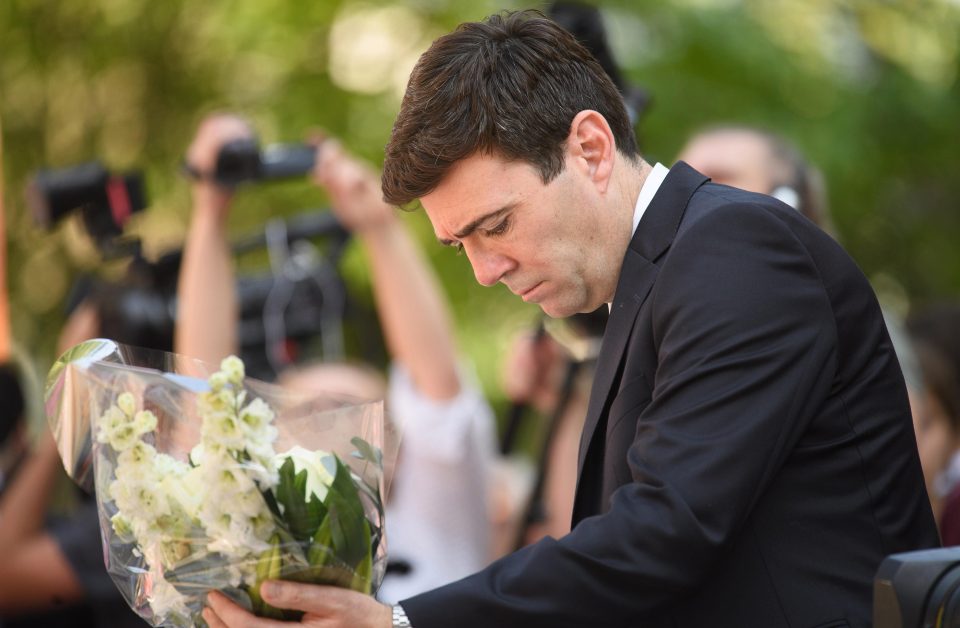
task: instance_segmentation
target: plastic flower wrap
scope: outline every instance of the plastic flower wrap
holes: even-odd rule
[[[82,486],[95,488],[107,569],[133,609],[153,625],[191,626],[199,622],[206,592],[219,589],[261,616],[295,620],[297,614],[270,607],[259,597],[259,583],[270,578],[340,586],[373,594],[384,576],[386,550],[383,516],[385,428],[382,403],[356,403],[330,394],[309,398],[245,377],[243,363],[236,357],[225,358],[218,370],[180,356],[129,347],[101,339],[80,344],[63,355],[49,374],[46,393],[47,413],[67,471]]]

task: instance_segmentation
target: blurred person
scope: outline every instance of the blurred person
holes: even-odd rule
[[[521,412],[529,406],[540,418],[538,441],[533,445],[538,461],[532,490],[513,536],[511,551],[547,536],[559,538],[570,531],[577,470],[570,462],[576,459],[601,337],[608,315],[607,309],[603,307],[589,314],[578,314],[545,326],[543,320],[535,332],[522,334],[514,340],[501,373],[503,390],[514,405],[514,412]]]
[[[781,201],[713,183],[681,161],[669,169],[646,163],[638,153],[621,96],[596,62],[568,33],[536,13],[518,11],[463,25],[436,40],[415,65],[387,149],[382,180],[385,199],[401,206],[419,198],[440,242],[464,250],[481,285],[501,283],[554,318],[611,305],[581,442],[572,531],[560,539],[544,539],[469,577],[388,607],[352,591],[286,582],[265,582],[260,591],[270,604],[306,611],[303,624],[329,627],[634,626],[869,626],[873,576],[885,554],[938,545],[937,533],[924,490],[903,380],[875,297],[862,273],[835,241]],[[212,592],[207,616],[212,626],[272,626]]]
[[[331,391],[366,400],[386,399],[387,415],[396,424],[402,436],[401,450],[386,508],[389,571],[379,592],[380,599],[393,601],[465,576],[488,563],[489,529],[486,496],[493,446],[493,420],[491,411],[467,368],[460,365],[451,322],[439,287],[426,261],[392,207],[382,201],[376,172],[345,153],[336,139],[319,140],[314,179],[328,194],[334,215],[360,241],[369,263],[377,309],[393,363],[387,385],[372,369],[350,364],[305,365],[280,373],[279,384],[307,392]],[[228,141],[251,136],[250,126],[237,116],[218,114],[204,119],[186,155],[191,170],[200,174],[193,184],[194,207],[178,287],[178,318],[175,336],[176,352],[215,363],[237,349],[235,278],[225,229],[233,191],[218,184],[210,177],[219,148]]]
[[[586,410],[586,396],[583,392],[584,381],[589,379],[589,375],[577,377],[565,386],[571,362],[563,347],[547,334],[540,331],[521,335],[513,341],[501,372],[503,390],[518,412],[535,411],[539,418],[539,441],[534,446],[534,454],[539,459],[531,492],[521,507],[516,520],[511,522],[506,537],[498,544],[501,556],[545,536],[560,537],[569,532],[573,506],[573,490],[576,480],[576,469],[570,462],[576,454]],[[565,400],[561,393],[566,387],[570,391]]]
[[[917,309],[907,318],[906,325],[914,346],[925,384],[924,391],[918,405],[920,410],[915,417],[915,427],[922,466],[932,507],[940,528],[943,545],[960,545],[960,303],[942,303]]]
[[[129,608],[105,569],[96,501],[67,480],[55,441],[44,423],[42,431],[0,498],[0,606],[0,622],[3,628],[61,626],[107,628],[143,625],[143,621]],[[110,334],[101,324],[96,299],[90,297],[71,313],[58,341],[59,354],[83,340]],[[78,495],[76,507],[63,514],[52,514],[51,509],[57,486],[67,483]]]
[[[677,157],[710,178],[713,182],[753,192],[770,195],[792,207],[830,234],[832,229],[822,174],[788,141],[778,134],[755,127],[731,125],[718,125],[693,134]]]

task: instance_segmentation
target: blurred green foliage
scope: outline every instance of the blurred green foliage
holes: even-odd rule
[[[6,0],[0,4],[0,119],[4,142],[10,299],[15,343],[43,368],[51,362],[68,289],[79,272],[118,274],[118,264],[102,264],[74,220],[46,234],[33,225],[20,193],[30,173],[39,168],[64,166],[99,158],[112,168],[144,168],[152,206],[132,226],[151,256],[180,245],[189,215],[189,195],[176,167],[202,114],[217,109],[237,111],[253,119],[263,141],[293,141],[319,126],[342,138],[350,149],[379,165],[410,67],[432,39],[460,22],[524,4],[422,0],[392,3],[343,0],[268,2],[201,0],[86,0],[82,2]],[[960,185],[958,52],[960,4],[951,0],[901,2],[862,0],[612,0],[602,4],[616,55],[629,80],[650,90],[654,102],[637,129],[648,158],[669,163],[693,130],[718,121],[757,124],[786,134],[827,175],[833,219],[843,243],[881,290],[904,302],[957,296],[960,285]],[[511,335],[537,318],[537,313],[500,288],[482,289],[474,282],[467,260],[435,245],[427,219],[418,211],[407,217],[441,276],[453,306],[464,351],[475,361],[488,393],[499,399],[496,371]],[[293,214],[324,203],[319,191],[304,182],[245,189],[230,220],[237,236],[260,229],[268,216]],[[353,250],[343,268],[358,295],[368,291],[363,257]],[[254,256],[243,268],[263,263]]]

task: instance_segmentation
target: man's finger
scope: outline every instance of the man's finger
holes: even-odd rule
[[[257,617],[233,602],[221,593],[213,591],[207,595],[208,611],[212,610],[220,624],[225,628],[289,628],[289,624],[275,620]],[[204,617],[210,614],[205,612]]]
[[[203,619],[205,620],[209,628],[229,628],[216,614],[213,609],[208,607],[203,609],[202,614]]]
[[[328,616],[339,613],[347,604],[346,598],[352,595],[363,595],[346,589],[330,586],[312,584],[308,585],[283,581],[269,581],[262,584],[260,592],[264,600],[273,606],[280,608],[296,609],[320,616]]]

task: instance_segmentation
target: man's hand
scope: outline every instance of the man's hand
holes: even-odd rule
[[[213,211],[217,213],[225,212],[233,191],[216,183],[213,178],[219,152],[223,145],[231,141],[253,137],[253,131],[247,122],[241,117],[230,114],[213,114],[202,121],[186,154],[186,160],[192,170],[199,175],[193,186],[195,211]]]
[[[548,335],[525,334],[515,339],[504,364],[502,384],[507,397],[511,401],[529,403],[540,412],[545,413],[552,412],[557,403],[559,390],[562,382],[565,362],[563,349]]]
[[[392,609],[371,597],[351,590],[336,587],[277,581],[269,581],[261,584],[260,593],[265,601],[278,608],[300,610],[306,612],[299,624],[316,628],[392,628]],[[218,592],[211,592],[208,596],[209,607],[203,610],[203,617],[211,628],[278,628],[291,625],[287,622],[256,617]]]
[[[341,223],[352,232],[360,236],[370,235],[374,231],[393,223],[396,209],[383,201],[378,174],[365,163],[345,153],[338,141],[331,139],[326,139],[319,144],[316,164],[313,174],[314,181],[325,189],[330,197],[333,211]]]

